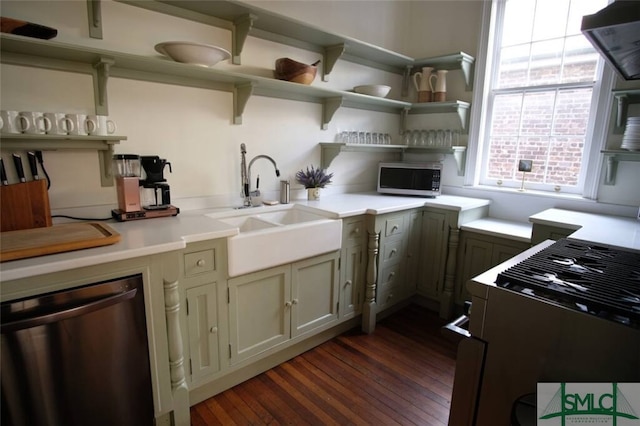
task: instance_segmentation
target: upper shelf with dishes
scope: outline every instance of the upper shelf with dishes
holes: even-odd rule
[[[325,130],[340,107],[344,107],[401,114],[403,124],[407,114],[424,114],[444,112],[458,113],[462,129],[466,129],[469,104],[461,101],[414,104],[405,101],[366,95],[349,91],[324,88],[320,85],[308,85],[187,63],[181,63],[155,56],[140,55],[48,40],[43,40],[2,33],[0,37],[0,61],[3,63],[85,73],[93,75],[96,109],[97,114],[108,114],[107,85],[110,76],[128,78],[233,92],[233,124],[241,124],[245,108],[252,95],[288,99],[322,104],[321,128]],[[409,77],[412,71],[428,64],[443,69],[462,69],[468,89],[470,87],[474,58],[462,53],[418,60],[356,40],[328,33],[315,27],[250,6],[233,1],[198,2],[178,1],[120,0],[124,3],[232,30],[232,61],[239,64],[245,38],[250,35],[323,53],[323,80],[327,79],[338,59],[343,59],[394,72],[403,75],[402,92],[408,92]],[[101,39],[100,0],[88,0],[90,36]]]
[[[338,59],[344,60],[403,75],[407,75],[413,71],[425,66],[431,66],[449,70],[461,69],[464,74],[467,90],[471,90],[474,57],[463,53],[428,58],[416,59],[349,37],[328,32],[323,29],[258,7],[233,0],[199,1],[165,0],[161,1],[139,0],[117,0],[117,1],[162,13],[227,29],[232,32],[232,64],[239,64],[247,35],[323,54],[322,69],[322,80],[327,81]]]

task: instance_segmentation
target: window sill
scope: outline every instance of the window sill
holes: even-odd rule
[[[518,195],[538,197],[559,200],[566,200],[589,203],[596,203],[596,200],[589,199],[577,194],[558,192],[552,192],[530,189],[526,189],[522,191],[518,188],[493,186],[487,185],[474,185],[472,186],[463,186],[462,189],[467,190],[481,192],[488,192],[497,193],[505,195]]]

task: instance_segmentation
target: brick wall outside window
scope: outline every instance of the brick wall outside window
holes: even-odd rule
[[[489,161],[486,175],[490,178],[509,180],[519,180],[522,175],[518,170],[518,160],[523,159],[533,160],[532,172],[527,174],[527,181],[564,186],[577,186],[590,110],[592,88],[565,88],[521,93],[499,94],[495,95],[490,138]],[[549,65],[531,69],[529,80],[544,84],[557,83],[560,68],[558,64],[550,63]],[[593,76],[594,70],[593,58],[580,63],[574,63],[564,66],[563,75],[571,74],[571,81],[584,80],[585,76]],[[509,69],[501,71],[500,82],[502,87],[520,86],[527,75],[527,69],[514,64]]]

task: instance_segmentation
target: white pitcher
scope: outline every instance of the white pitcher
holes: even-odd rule
[[[418,92],[418,102],[430,102],[431,100],[433,89],[431,82],[433,67],[423,67],[421,72],[416,72],[413,76],[413,82],[417,92]]]
[[[446,99],[446,93],[447,89],[446,84],[446,77],[449,70],[439,70],[432,76],[436,77],[436,83],[433,89],[433,100],[436,102],[444,102]]]

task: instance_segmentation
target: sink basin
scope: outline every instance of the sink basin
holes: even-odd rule
[[[278,226],[278,224],[262,220],[257,217],[251,216],[244,216],[240,217],[234,217],[226,219],[221,219],[221,222],[237,227],[241,233],[254,231],[262,229],[272,228],[273,227]]]
[[[333,219],[305,209],[307,207],[296,205],[279,206],[237,210],[230,212],[208,214],[208,217],[238,228],[239,234],[227,238],[228,274],[233,277],[296,261],[340,249],[341,245],[342,225],[341,219]]]

